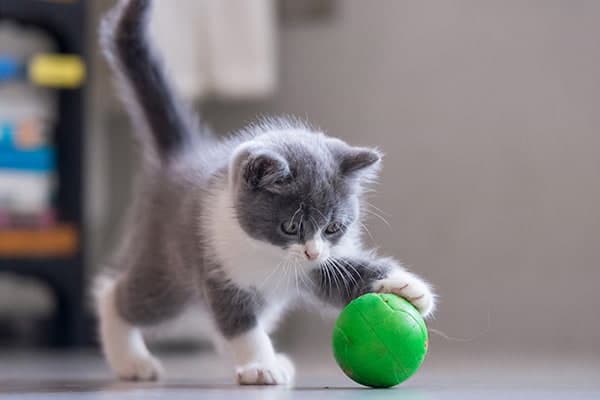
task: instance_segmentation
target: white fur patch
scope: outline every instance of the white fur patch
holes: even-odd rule
[[[163,370],[160,364],[150,353],[145,344],[141,331],[123,320],[118,313],[115,302],[115,281],[102,276],[96,283],[96,293],[97,308],[100,324],[100,334],[103,352],[110,366],[119,378],[125,380],[158,380],[163,374]]]
[[[429,286],[426,282],[409,272],[402,269],[398,268],[387,276],[386,278],[373,283],[373,291],[383,293],[392,293],[404,298],[413,304],[423,316],[427,316],[434,312],[435,306],[435,298]]]
[[[292,384],[295,372],[292,362],[284,355],[275,353],[271,341],[263,328],[259,325],[248,332],[235,338],[230,341],[230,346],[236,366],[236,372],[238,383],[243,384],[262,384],[267,385],[284,384]]]
[[[346,232],[344,235],[336,245],[330,248],[330,256],[338,258],[352,257],[360,254],[363,252],[362,245],[360,241],[360,231],[358,227],[358,223],[355,222],[348,227]]]

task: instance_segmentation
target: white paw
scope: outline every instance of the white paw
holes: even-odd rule
[[[277,354],[274,361],[267,363],[249,363],[249,364],[236,368],[237,380],[240,385],[288,385],[292,383],[295,375],[295,369],[291,361],[284,354]]]
[[[147,381],[160,379],[163,374],[163,370],[158,360],[153,357],[146,347],[141,331],[131,325],[122,318],[117,311],[115,297],[116,281],[106,278],[98,281],[96,290],[98,313],[100,321],[100,333],[103,352],[111,368],[120,379],[127,380],[140,380]]]
[[[402,297],[414,305],[423,316],[427,316],[431,314],[435,307],[435,297],[427,283],[407,272],[403,271],[393,271],[387,278],[379,280],[374,283],[372,288],[374,292],[383,293],[391,293]]]
[[[115,359],[110,365],[121,380],[148,381],[155,381],[160,379],[164,376],[164,371],[159,361],[150,355],[138,355],[134,356],[120,358],[117,362]]]

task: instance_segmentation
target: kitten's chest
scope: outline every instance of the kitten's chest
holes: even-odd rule
[[[295,267],[286,257],[284,251],[269,245],[241,240],[236,243],[232,243],[228,251],[221,254],[222,266],[227,275],[236,285],[247,288],[252,287],[267,295],[278,295],[287,293],[295,284]]]

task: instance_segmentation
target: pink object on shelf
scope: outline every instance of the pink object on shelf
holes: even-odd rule
[[[54,210],[50,209],[49,209],[43,212],[39,217],[39,226],[42,227],[46,228],[52,226],[56,224],[56,215]]]
[[[12,213],[5,210],[0,210],[0,229],[28,228],[31,229],[45,229],[56,225],[56,215],[54,210],[49,209],[36,213]]]
[[[5,229],[9,227],[10,223],[10,219],[8,213],[3,210],[0,210],[0,229]]]

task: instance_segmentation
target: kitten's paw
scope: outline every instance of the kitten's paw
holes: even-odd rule
[[[111,365],[120,380],[143,381],[153,381],[160,380],[164,375],[163,367],[157,359],[150,355],[132,355],[129,357],[124,357]]]
[[[289,385],[293,383],[295,373],[295,369],[292,362],[283,354],[277,354],[275,360],[269,363],[251,363],[236,369],[237,376],[237,380],[240,385]]]
[[[424,281],[405,271],[395,271],[385,278],[374,282],[372,288],[374,292],[383,293],[391,293],[402,297],[414,305],[421,314],[426,317],[432,313],[435,307],[435,297],[428,285]]]

